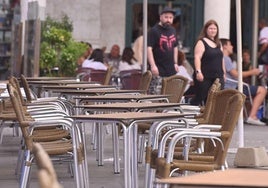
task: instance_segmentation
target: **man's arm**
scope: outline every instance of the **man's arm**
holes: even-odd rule
[[[178,60],[178,49],[177,45],[174,49],[174,66],[177,73],[179,71]]]
[[[257,68],[252,69],[247,71],[243,71],[242,74],[242,76],[243,78],[256,75],[256,76],[260,74],[260,70]],[[238,78],[238,73],[237,69],[232,69],[229,73],[236,79]]]
[[[152,47],[148,46],[147,49],[147,54],[149,63],[151,68],[151,73],[152,71],[153,76],[159,76],[159,72],[157,66],[156,66],[153,54]]]

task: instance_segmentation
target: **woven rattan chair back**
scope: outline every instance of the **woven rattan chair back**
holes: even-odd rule
[[[120,74],[120,78],[122,86],[122,89],[131,89],[135,90],[139,89],[139,85],[141,80],[141,76],[142,74],[140,70],[128,70],[124,71],[121,71]]]
[[[221,169],[225,164],[227,152],[232,138],[233,133],[238,121],[242,108],[245,102],[246,97],[243,93],[238,92],[231,97],[230,98],[227,103],[228,103],[225,110],[222,122],[222,127],[220,130],[222,133],[221,141],[222,139],[224,146],[224,150],[223,150],[219,147],[215,147],[215,157],[214,155],[215,161],[216,169]]]
[[[208,118],[208,124],[217,124],[222,125],[222,126],[221,130],[225,131],[227,130],[230,132],[228,128],[230,126],[223,122],[225,122],[227,117],[226,116],[226,112],[227,114],[229,110],[230,112],[229,105],[227,102],[228,101],[235,95],[237,94],[244,95],[239,92],[239,91],[232,89],[226,89],[215,93],[213,96],[212,101],[212,105],[209,117]],[[214,151],[214,146],[210,139],[205,139],[205,145],[204,149],[206,153],[212,153],[213,149]]]
[[[200,158],[196,160],[179,160],[173,159],[171,163],[165,162],[169,159],[161,158],[157,158],[157,167],[156,176],[160,178],[167,178],[169,175],[172,169],[178,169],[182,171],[188,171],[199,172],[206,171],[221,170],[225,169],[225,164],[227,152],[231,141],[234,129],[236,126],[243,106],[245,101],[245,95],[239,92],[232,95],[229,99],[225,101],[226,105],[225,111],[222,111],[223,114],[222,127],[219,131],[222,134],[219,138],[221,141],[214,139],[214,148],[212,157],[210,157],[210,160],[205,159],[205,157],[200,154]],[[217,107],[220,108],[222,107]]]
[[[138,88],[140,90],[146,91],[146,93],[148,93],[149,87],[152,79],[152,75],[151,71],[146,71],[146,72],[142,74]]]
[[[25,93],[26,99],[29,103],[30,102],[33,100],[32,96],[33,92],[31,92],[31,89],[25,76],[23,75],[21,75],[21,83]]]
[[[110,85],[110,83],[112,75],[113,67],[111,66],[109,66],[106,72],[105,77],[103,83],[103,85]]]
[[[215,81],[210,88],[208,94],[207,100],[205,105],[202,111],[202,113],[197,116],[196,115],[196,119],[199,124],[202,123],[208,123],[210,114],[212,107],[213,101],[213,97],[215,93],[215,92],[220,91],[221,87],[221,85],[219,81],[219,79],[216,79]]]
[[[188,82],[188,79],[182,76],[178,75],[174,75],[172,76],[163,78],[162,85],[161,95],[162,94],[166,95],[170,95],[168,98],[169,102],[175,102],[173,103],[180,102],[184,93],[186,86]]]
[[[110,66],[106,69],[108,70],[98,70],[90,68],[86,68],[82,67],[77,70],[77,73],[76,78],[79,79],[83,81],[95,81],[101,83],[99,84],[108,85],[110,84],[110,82],[112,74],[112,69],[114,69]]]
[[[20,85],[18,79],[13,76],[12,75],[9,79],[9,83],[16,89],[19,95],[19,98],[22,104],[25,105],[26,103],[26,101],[23,97],[22,93],[20,89]]]

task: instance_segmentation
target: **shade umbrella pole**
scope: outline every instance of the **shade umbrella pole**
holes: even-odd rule
[[[148,0],[143,0],[143,48],[142,65],[142,71],[143,73],[147,71],[147,38],[148,34],[147,27],[148,23],[147,25],[148,9]]]
[[[240,0],[236,0],[236,9],[237,33],[237,59],[238,77],[238,90],[241,92],[243,92],[242,75],[242,43],[241,20],[241,2]],[[240,117],[238,121],[238,141],[239,147],[244,147],[244,132],[243,115],[242,111],[241,109]]]
[[[258,63],[257,62],[257,57],[258,43],[255,41],[258,41],[258,21],[259,9],[258,11],[259,4],[259,0],[254,0],[253,3],[253,21],[252,25],[253,30],[252,45],[252,57],[253,67],[256,68]],[[252,83],[255,84],[256,84],[256,76],[252,76]]]

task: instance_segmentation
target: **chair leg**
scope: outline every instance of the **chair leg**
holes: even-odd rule
[[[153,184],[155,184],[153,182],[155,178],[155,176],[156,170],[151,168],[149,171],[150,171],[149,174],[147,185],[147,188],[153,188]]]
[[[120,169],[119,154],[119,140],[118,129],[117,125],[113,123],[112,126],[112,133],[113,147],[114,167],[114,172],[115,174],[119,174],[120,173]]]
[[[19,148],[17,161],[15,171],[15,175],[20,175],[21,171],[21,170],[23,167],[24,156],[25,150],[23,142],[23,139],[21,142],[21,147]]]
[[[96,145],[96,126],[95,122],[92,126],[92,138],[91,143],[93,146],[93,150],[96,150],[97,146]]]
[[[138,146],[139,146],[138,150],[139,152],[138,163],[143,163],[143,162],[145,155],[145,150],[146,136],[144,135],[140,135],[139,138],[139,142]]]
[[[74,177],[73,165],[72,167],[73,163],[70,162],[68,166],[70,167],[68,168],[70,173],[71,177]]]
[[[29,180],[29,176],[31,168],[31,165],[33,158],[30,157],[30,151],[28,150],[24,153],[25,155],[25,160],[23,162],[23,166],[21,170],[20,188],[26,188],[28,186]]]

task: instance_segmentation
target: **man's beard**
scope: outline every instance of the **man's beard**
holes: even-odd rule
[[[162,27],[164,28],[168,28],[171,24],[170,22],[164,22],[166,23],[162,23]]]

